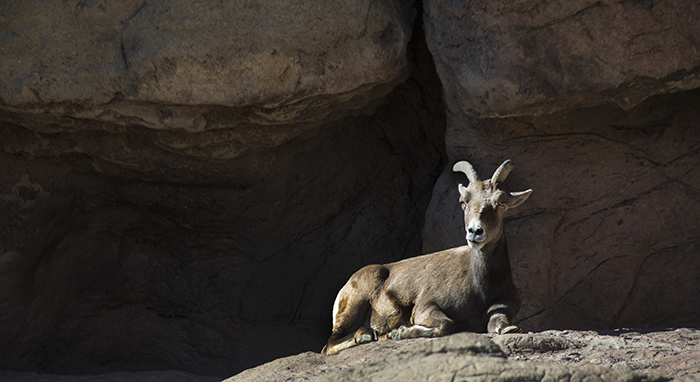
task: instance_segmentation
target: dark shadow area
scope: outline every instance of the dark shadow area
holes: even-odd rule
[[[334,122],[316,126],[271,149],[254,150],[232,159],[210,158],[203,154],[227,148],[236,135],[219,129],[209,132],[157,131],[137,126],[89,125],[84,121],[72,131],[27,129],[5,114],[1,120],[0,193],[0,367],[10,370],[72,375],[151,370],[184,370],[195,374],[225,377],[279,357],[321,349],[330,331],[330,317],[334,296],[350,274],[365,264],[391,261],[420,254],[424,215],[435,181],[445,163],[444,143],[445,111],[440,85],[418,21],[409,48],[410,72],[407,79],[383,98]],[[187,151],[177,148],[187,142]]]

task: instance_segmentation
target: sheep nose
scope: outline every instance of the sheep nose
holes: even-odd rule
[[[483,241],[485,236],[485,232],[482,226],[479,222],[472,222],[468,225],[467,232],[467,240],[473,242],[479,242]]]

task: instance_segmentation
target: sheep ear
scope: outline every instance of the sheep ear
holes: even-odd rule
[[[461,196],[465,196],[467,193],[467,187],[460,183],[458,186],[458,189]]]
[[[531,189],[527,189],[529,190],[518,192],[511,192],[508,198],[508,206],[509,208],[513,208],[518,206],[526,201],[532,192],[533,190]]]

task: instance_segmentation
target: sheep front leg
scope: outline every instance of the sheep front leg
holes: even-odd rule
[[[341,351],[361,344],[372,342],[377,340],[377,334],[372,329],[365,327],[361,327],[356,331],[346,336],[332,335],[328,341],[327,345],[323,347],[321,354],[326,355],[333,355],[337,354]]]
[[[456,330],[456,325],[455,321],[449,318],[436,304],[430,303],[423,305],[417,305],[414,309],[411,321],[414,325],[408,326],[403,325],[398,328],[393,330],[388,334],[388,338],[397,340],[424,337],[439,337],[454,333]]]
[[[500,305],[495,305],[487,312],[488,318],[487,330],[489,333],[504,334],[511,333],[515,333],[520,331],[519,327],[511,324],[509,318],[507,314],[507,307]]]

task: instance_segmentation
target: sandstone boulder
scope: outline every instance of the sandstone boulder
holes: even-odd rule
[[[84,1],[69,3],[35,0],[27,2],[10,2],[2,5],[2,29],[0,36],[3,53],[0,59],[0,109],[5,111],[4,119],[37,130],[54,132],[110,129],[112,125],[131,127],[138,126],[159,130],[158,143],[169,151],[198,157],[231,158],[252,150],[276,146],[298,135],[302,131],[340,117],[386,94],[408,75],[406,48],[410,39],[414,15],[410,5],[389,1],[328,1],[310,6],[282,1],[200,2],[196,4],[186,1],[156,2],[134,1],[115,3]],[[196,141],[180,137],[170,131],[202,132]],[[143,159],[113,158],[133,165]]]
[[[561,1],[511,1],[507,0],[458,2],[446,0],[425,0],[425,23],[428,43],[450,103],[450,110],[478,118],[548,114],[566,108],[591,106],[611,102],[626,110],[652,95],[691,89],[700,86],[700,27],[696,21],[700,18],[700,10],[694,0],[652,1],[597,1],[591,0]]]

